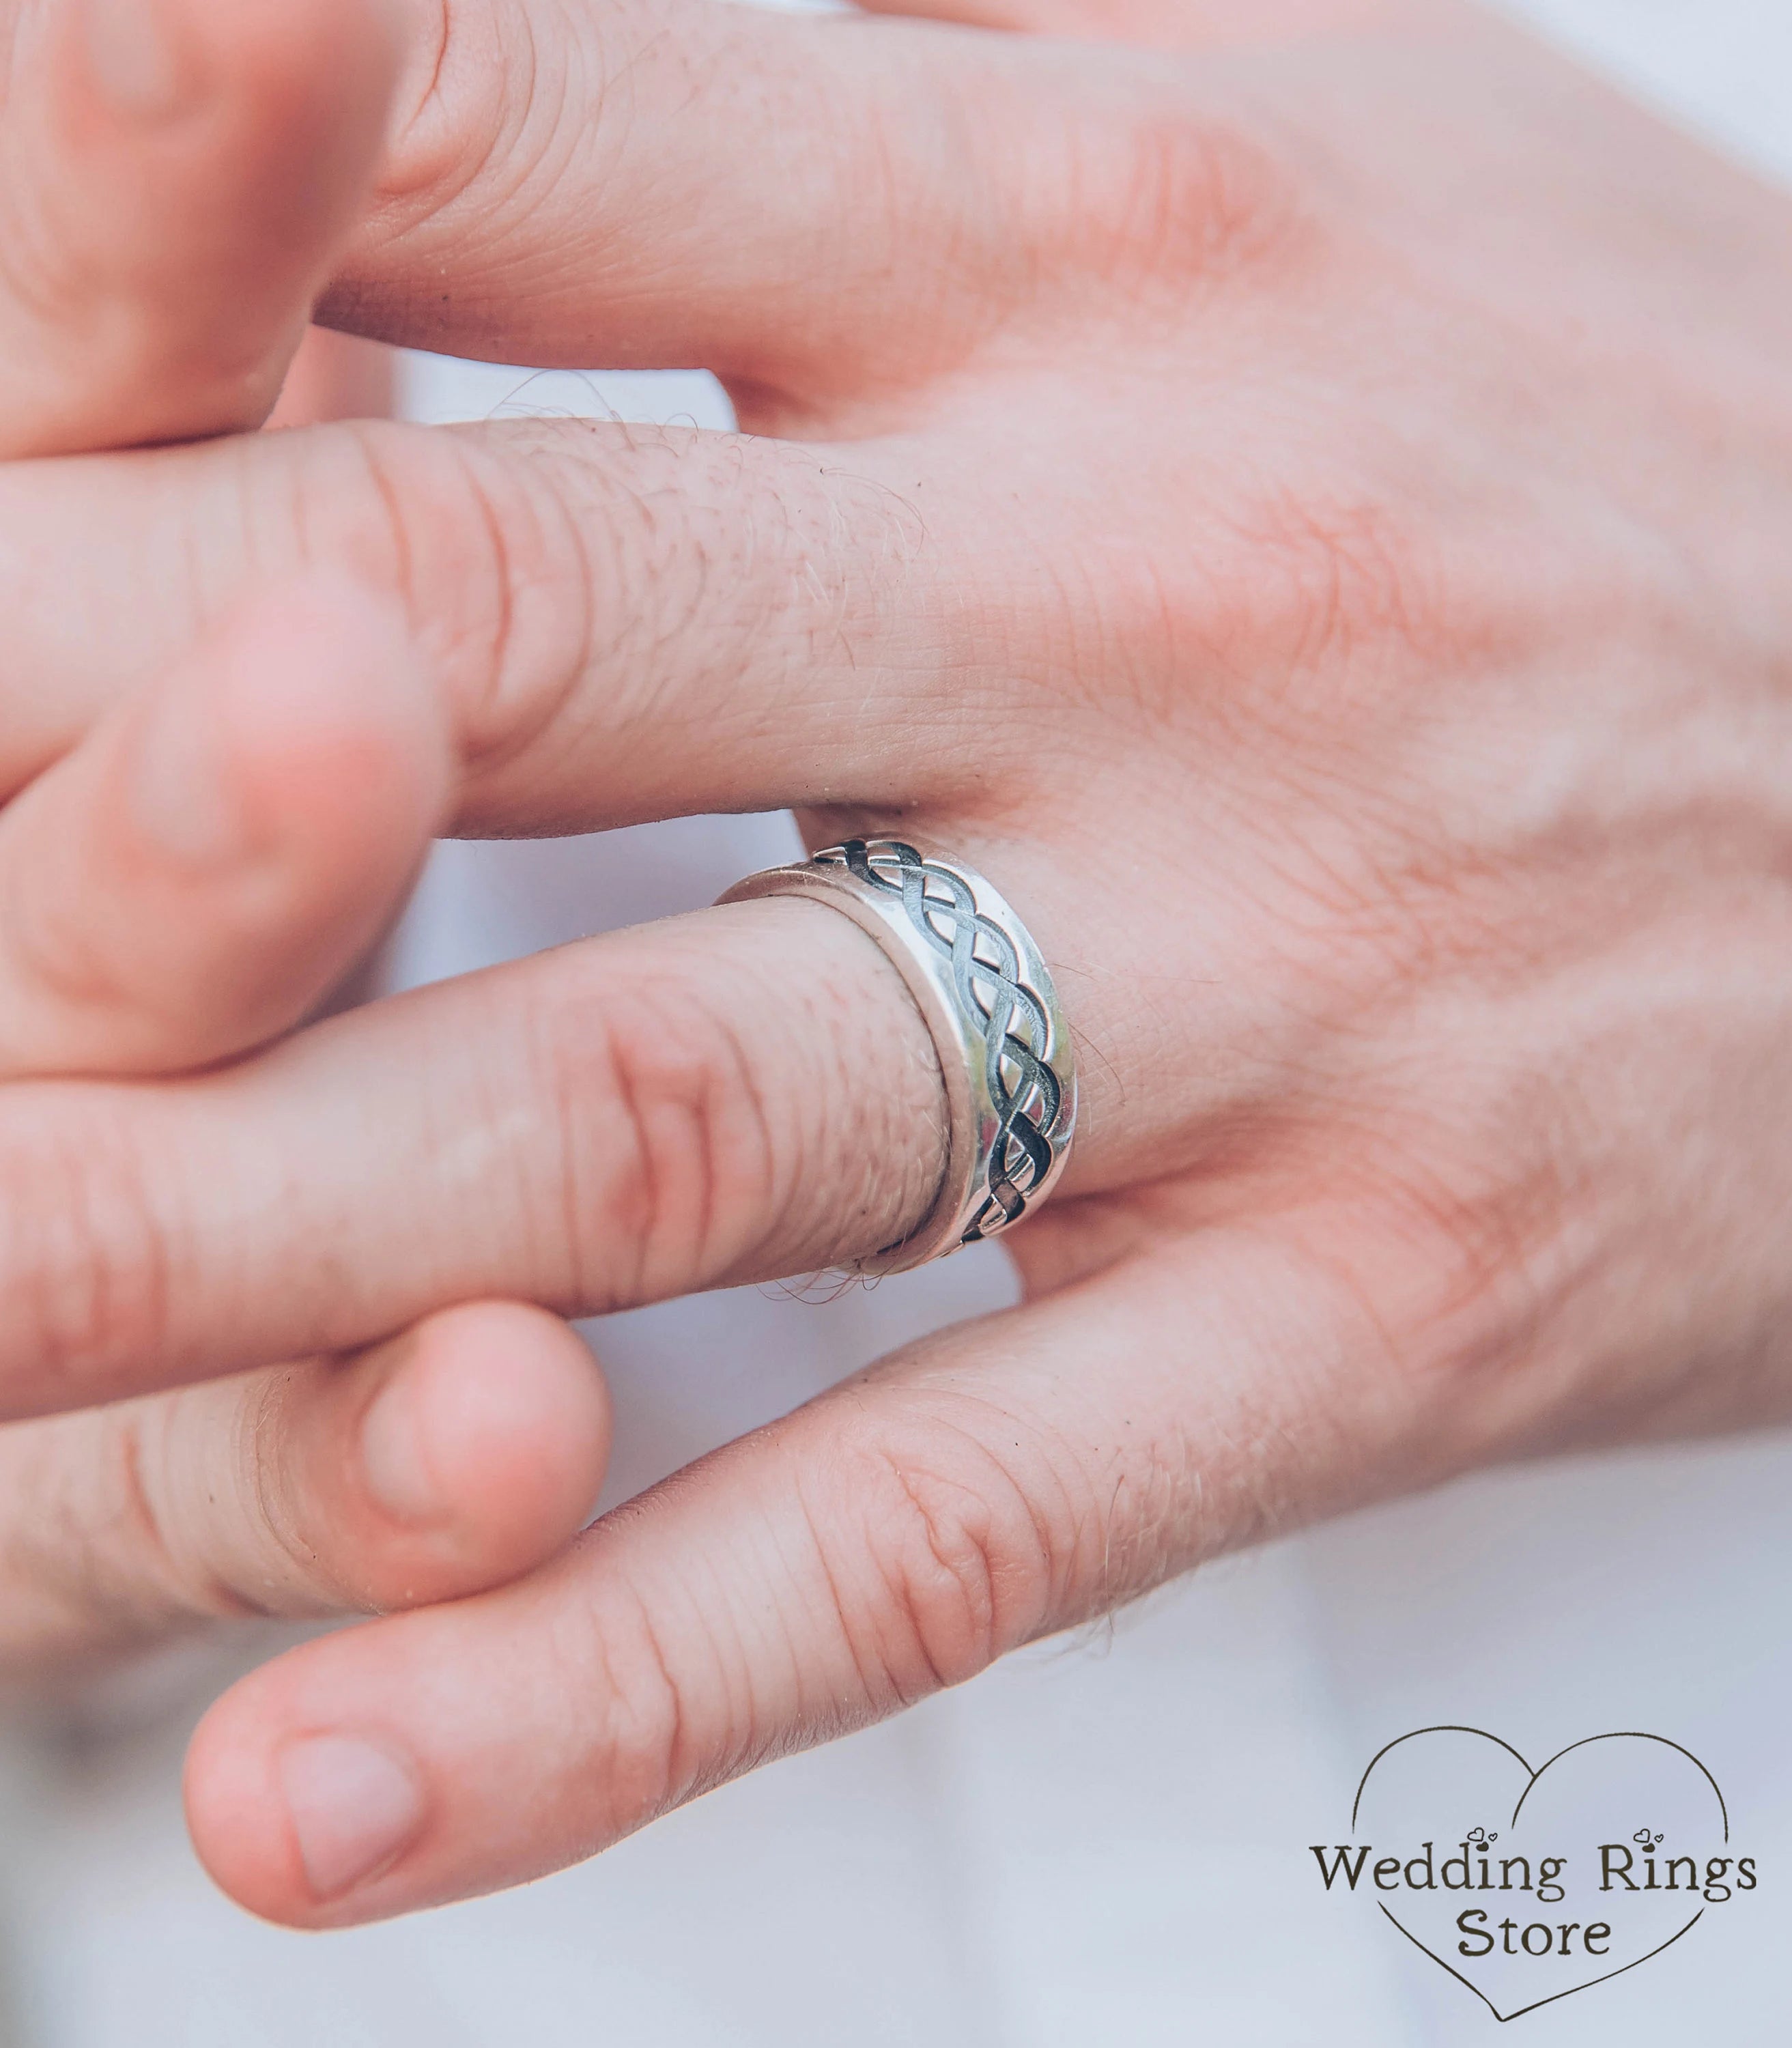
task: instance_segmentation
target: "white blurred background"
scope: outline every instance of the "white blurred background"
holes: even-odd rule
[[[1763,1870],[1763,1884],[1642,1970],[1522,2020],[1528,2048],[1679,2048],[1709,2040],[1783,2048],[1788,1993],[1776,1974],[1792,1914],[1792,1439],[1778,1438],[1574,1463],[1481,1479],[1216,1568],[1081,1637],[1039,1649],[900,1721],[725,1788],[591,1865],[517,1894],[345,1936],[301,1937],[252,1922],[213,1894],[184,1844],[177,1784],[185,1731],[246,1653],[184,1653],[0,1732],[0,2048],[1091,2048],[1453,2047],[1485,2038],[1491,2017],[1373,1916],[1320,1894],[1306,1844],[1343,1839],[1355,1780],[1382,1742],[1429,1721],[1476,1722],[1537,1759],[1608,1727],[1643,1727],[1682,1742],[1712,1766]],[[992,1251],[820,1307],[755,1290],[617,1318],[593,1332],[619,1394],[621,1496],[926,1327],[1007,1298],[1007,1270]],[[699,904],[792,844],[787,820],[699,820],[563,844],[443,848],[395,948],[394,977],[417,982],[598,929]],[[1518,0],[1536,25],[1734,153],[1792,181],[1792,6],[1788,0]],[[726,400],[702,374],[550,374],[412,357],[403,367],[405,409],[423,420],[566,412],[727,425]]]

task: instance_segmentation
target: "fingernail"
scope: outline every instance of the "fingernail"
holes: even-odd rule
[[[289,1744],[280,1759],[279,1775],[308,1883],[318,1902],[333,1900],[389,1865],[408,1847],[421,1828],[425,1801],[409,1763],[382,1745],[357,1737],[319,1735]]]
[[[239,855],[243,848],[247,821],[233,789],[222,735],[199,692],[163,694],[154,701],[138,740],[130,787],[130,810],[139,828],[158,848],[183,863],[209,863]]]
[[[445,1506],[438,1482],[421,1444],[418,1389],[401,1362],[395,1367],[369,1406],[361,1425],[361,1455],[365,1482],[374,1501],[396,1519],[406,1523],[432,1523],[442,1519]]]
[[[179,111],[188,97],[194,82],[189,53],[176,33],[169,0],[80,0],[91,77],[99,91],[122,112],[142,118],[165,118]]]

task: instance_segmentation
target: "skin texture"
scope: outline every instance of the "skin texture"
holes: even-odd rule
[[[124,703],[0,815],[0,1072],[55,1096],[71,1071],[181,1072],[230,1057],[288,1029],[329,992],[401,900],[448,796],[448,766],[438,705],[392,609],[353,585],[315,576],[246,607],[156,687]],[[517,1304],[456,1309],[356,1360],[316,1360],[0,1434],[0,1670],[37,1670],[220,1616],[364,1611],[484,1588],[555,1553],[591,1509],[608,1447],[608,1402],[581,1344],[555,1320]],[[21,1228],[85,1229],[60,1185],[10,1181],[8,1212]]]
[[[332,571],[311,570],[243,598],[0,813],[0,1076],[185,1071],[229,1058],[290,1028],[328,994],[395,911],[448,804],[454,770],[440,699],[393,599]],[[456,1307],[357,1358],[315,1359],[0,1433],[0,1674],[13,1682],[225,1616],[372,1612],[489,1588],[556,1553],[590,1511],[608,1449],[608,1399],[584,1348],[556,1320],[520,1304]],[[122,10],[123,48],[89,51],[82,9],[9,11],[6,208],[0,222],[0,320],[10,364],[0,436],[12,450],[240,425],[260,417],[277,390],[332,240],[366,199],[397,64],[393,24],[375,11],[320,3],[305,23],[254,4],[223,12],[179,0],[161,10],[176,61],[144,41],[149,10]],[[315,332],[289,378],[281,413],[290,422],[364,408],[387,386],[377,347]],[[51,1222],[62,1193],[10,1179],[6,1212]],[[118,109],[95,76],[151,97]],[[350,62],[367,87],[340,91],[332,69]]]
[[[0,456],[51,453],[161,440],[260,424],[272,405],[343,235],[360,214],[380,157],[403,41],[401,14],[385,0],[241,0],[208,10],[176,0],[0,0],[0,350],[8,369],[0,404]]]
[[[1444,6],[1004,11],[1000,31],[670,6],[484,7],[417,14],[383,168],[322,311],[373,336],[526,360],[712,363],[755,438],[545,423],[445,434],[363,425],[0,472],[1,576],[18,679],[4,766],[17,786],[256,578],[343,560],[404,600],[438,683],[463,830],[559,831],[696,810],[795,805],[816,839],[890,824],[960,849],[1000,882],[1053,960],[1082,1051],[1087,1123],[1061,1194],[1014,1239],[1026,1305],[919,1344],[634,1503],[518,1584],[305,1645],[227,1695],[195,1739],[188,1794],[200,1853],[235,1897],[296,1925],[340,1925],[518,1880],[591,1852],[731,1773],[885,1713],[1234,1545],[1499,1458],[1782,1418],[1790,1409],[1782,1107],[1792,1077],[1792,596],[1779,565],[1792,505],[1792,209],[1488,20]],[[937,1073],[895,976],[845,921],[789,903],[746,906],[623,935],[339,1018],[190,1080],[21,1080],[0,1091],[4,1398],[19,1415],[375,1341],[456,1301],[506,1295],[567,1315],[816,1267],[889,1241],[924,1211],[940,1167]]]

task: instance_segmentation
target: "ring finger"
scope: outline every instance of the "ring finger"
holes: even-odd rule
[[[246,1065],[184,1081],[23,1081],[0,1092],[0,1290],[10,1308],[0,1337],[0,1408],[15,1416],[107,1401],[167,1384],[374,1341],[452,1301],[524,1298],[568,1315],[595,1313],[731,1282],[805,1270],[897,1241],[926,1209],[941,1177],[940,1073],[929,1036],[899,978],[871,941],[830,910],[777,901],[739,906],[580,945],[335,1018]]]

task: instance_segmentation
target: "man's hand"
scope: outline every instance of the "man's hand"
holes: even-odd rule
[[[357,960],[402,896],[446,794],[446,762],[433,691],[390,610],[352,587],[312,581],[255,603],[154,689],[123,706],[0,816],[0,1092],[56,1103],[73,1072],[174,1072],[215,1062],[289,1027]],[[0,1433],[0,1670],[33,1670],[239,1613],[310,1614],[405,1606],[491,1586],[553,1554],[591,1510],[608,1444],[606,1394],[580,1344],[557,1321],[518,1305],[458,1308],[354,1360],[311,1360]],[[111,1228],[46,1158],[8,1177],[8,1233],[51,1232],[99,1249]],[[53,1298],[22,1281],[10,1307],[80,1323],[111,1312],[91,1291]],[[183,1285],[171,1269],[118,1278],[131,1287]]]
[[[288,1030],[358,960],[401,901],[450,795],[443,709],[394,602],[333,572],[312,572],[242,600],[0,814],[0,1084],[81,1072],[169,1074],[227,1059]],[[589,1511],[607,1445],[606,1397],[583,1349],[556,1320],[518,1305],[461,1307],[351,1361],[311,1360],[0,1433],[0,1670],[10,1678],[227,1615],[386,1608],[485,1588],[553,1553]],[[10,8],[0,295],[7,374],[0,407],[0,452],[49,452],[252,425],[266,409],[342,236],[366,202],[397,72],[397,37],[379,10],[341,0],[167,3]],[[98,1246],[107,1227],[26,1171],[10,1183],[6,1229],[60,1228]],[[73,500],[96,520],[107,471],[72,464]],[[48,565],[47,607],[80,604],[66,559]],[[64,617],[75,648],[105,601]],[[107,1313],[91,1295],[52,1313]]]
[[[405,597],[446,679],[467,829],[557,831],[689,810],[799,805],[819,836],[900,820],[989,872],[1038,933],[1083,1041],[1088,1126],[1062,1194],[1015,1239],[1028,1305],[929,1341],[658,1489],[518,1586],[304,1647],[227,1697],[196,1739],[189,1797],[200,1849],[235,1895],[276,1918],[336,1925],[514,1880],[589,1852],[734,1771],[882,1713],[1236,1542],[1487,1460],[1641,1433],[1738,1425],[1792,1406],[1781,1216],[1792,1193],[1781,1108],[1792,1080],[1792,601],[1778,567],[1792,509],[1790,210],[1492,24],[1445,6],[1278,9],[1241,37],[1206,6],[1173,49],[1076,45],[906,23],[799,20],[693,4],[527,10],[461,0],[409,60],[409,118],[327,310],[382,336],[535,359],[712,363],[764,440],[546,425],[454,434],[343,429],[0,478],[10,608],[28,674],[56,677],[10,729],[11,775],[35,773],[130,673],[271,564],[348,559]],[[925,1209],[939,1169],[938,1076],[900,981],[845,921],[789,902],[747,906],[619,937],[330,1022],[259,1059],[180,1084],[23,1084],[0,1092],[0,1171],[53,1199],[10,1201],[2,1376],[15,1413],[378,1339],[458,1298],[511,1294],[570,1314],[809,1268],[891,1242]],[[110,645],[31,593],[77,536],[120,621]],[[1011,15],[1164,38],[1162,10]]]

